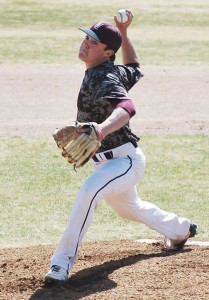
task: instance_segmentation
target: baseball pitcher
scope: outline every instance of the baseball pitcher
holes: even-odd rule
[[[89,29],[78,28],[86,35],[80,47],[78,57],[86,65],[86,70],[78,96],[77,105],[77,118],[63,128],[57,129],[54,133],[54,138],[64,158],[78,170],[90,160],[93,164],[93,172],[82,185],[78,192],[65,230],[51,258],[51,264],[49,272],[45,275],[45,282],[49,284],[59,282],[66,282],[78,254],[79,246],[93,219],[94,214],[103,199],[123,218],[145,224],[165,237],[165,249],[176,251],[182,249],[188,238],[193,237],[196,233],[196,225],[186,218],[177,215],[163,210],[151,203],[141,200],[137,194],[136,186],[142,178],[145,170],[145,157],[138,143],[139,139],[132,131],[130,125],[130,120],[136,113],[134,102],[129,95],[129,91],[143,76],[140,68],[138,55],[128,35],[128,29],[132,22],[134,16],[130,10],[126,10],[127,18],[126,22],[119,22],[114,15],[115,24],[101,21],[96,23]],[[119,48],[122,52],[123,64],[119,65],[114,64],[116,54]]]

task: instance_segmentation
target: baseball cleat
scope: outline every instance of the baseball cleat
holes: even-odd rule
[[[59,266],[55,265],[53,265],[48,273],[46,274],[45,279],[45,283],[47,284],[51,284],[61,282],[67,282],[68,280],[68,272],[63,268]]]
[[[183,249],[185,244],[189,238],[194,237],[196,235],[197,225],[195,224],[191,224],[190,227],[190,229],[187,235],[184,240],[173,240],[166,237],[164,241],[163,249],[166,250],[179,251]]]

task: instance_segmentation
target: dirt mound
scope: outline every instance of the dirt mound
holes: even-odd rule
[[[54,248],[51,246],[40,246],[24,248],[11,249],[4,249],[0,250],[1,259],[0,278],[1,276],[0,291],[0,299],[5,300],[18,300],[22,299],[41,300],[88,299],[182,299],[209,299],[209,247],[186,246],[184,250],[177,253],[173,253],[163,252],[158,244],[142,244],[132,241],[127,241],[101,242],[85,243],[81,246],[78,259],[72,272],[68,283],[49,287],[44,285],[43,278],[49,267],[49,260]]]

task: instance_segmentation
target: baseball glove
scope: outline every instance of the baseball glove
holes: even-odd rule
[[[78,168],[81,167],[89,161],[95,154],[101,145],[101,136],[102,136],[97,123],[80,123],[75,121],[70,124],[60,129],[56,129],[53,135],[58,147],[62,149],[62,156],[67,157],[68,162],[74,164],[74,168]]]

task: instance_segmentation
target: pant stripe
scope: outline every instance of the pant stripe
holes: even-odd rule
[[[129,171],[132,167],[132,160],[128,155],[127,157],[129,158],[130,162],[130,167],[122,174],[112,179],[108,182],[102,187],[97,191],[92,199],[88,210],[84,221],[79,234],[77,245],[76,249],[75,254],[76,255],[78,249],[79,243],[79,238],[80,236],[87,219],[89,212],[91,208],[93,202],[98,193],[110,183],[115,180],[123,176],[129,172]]]

